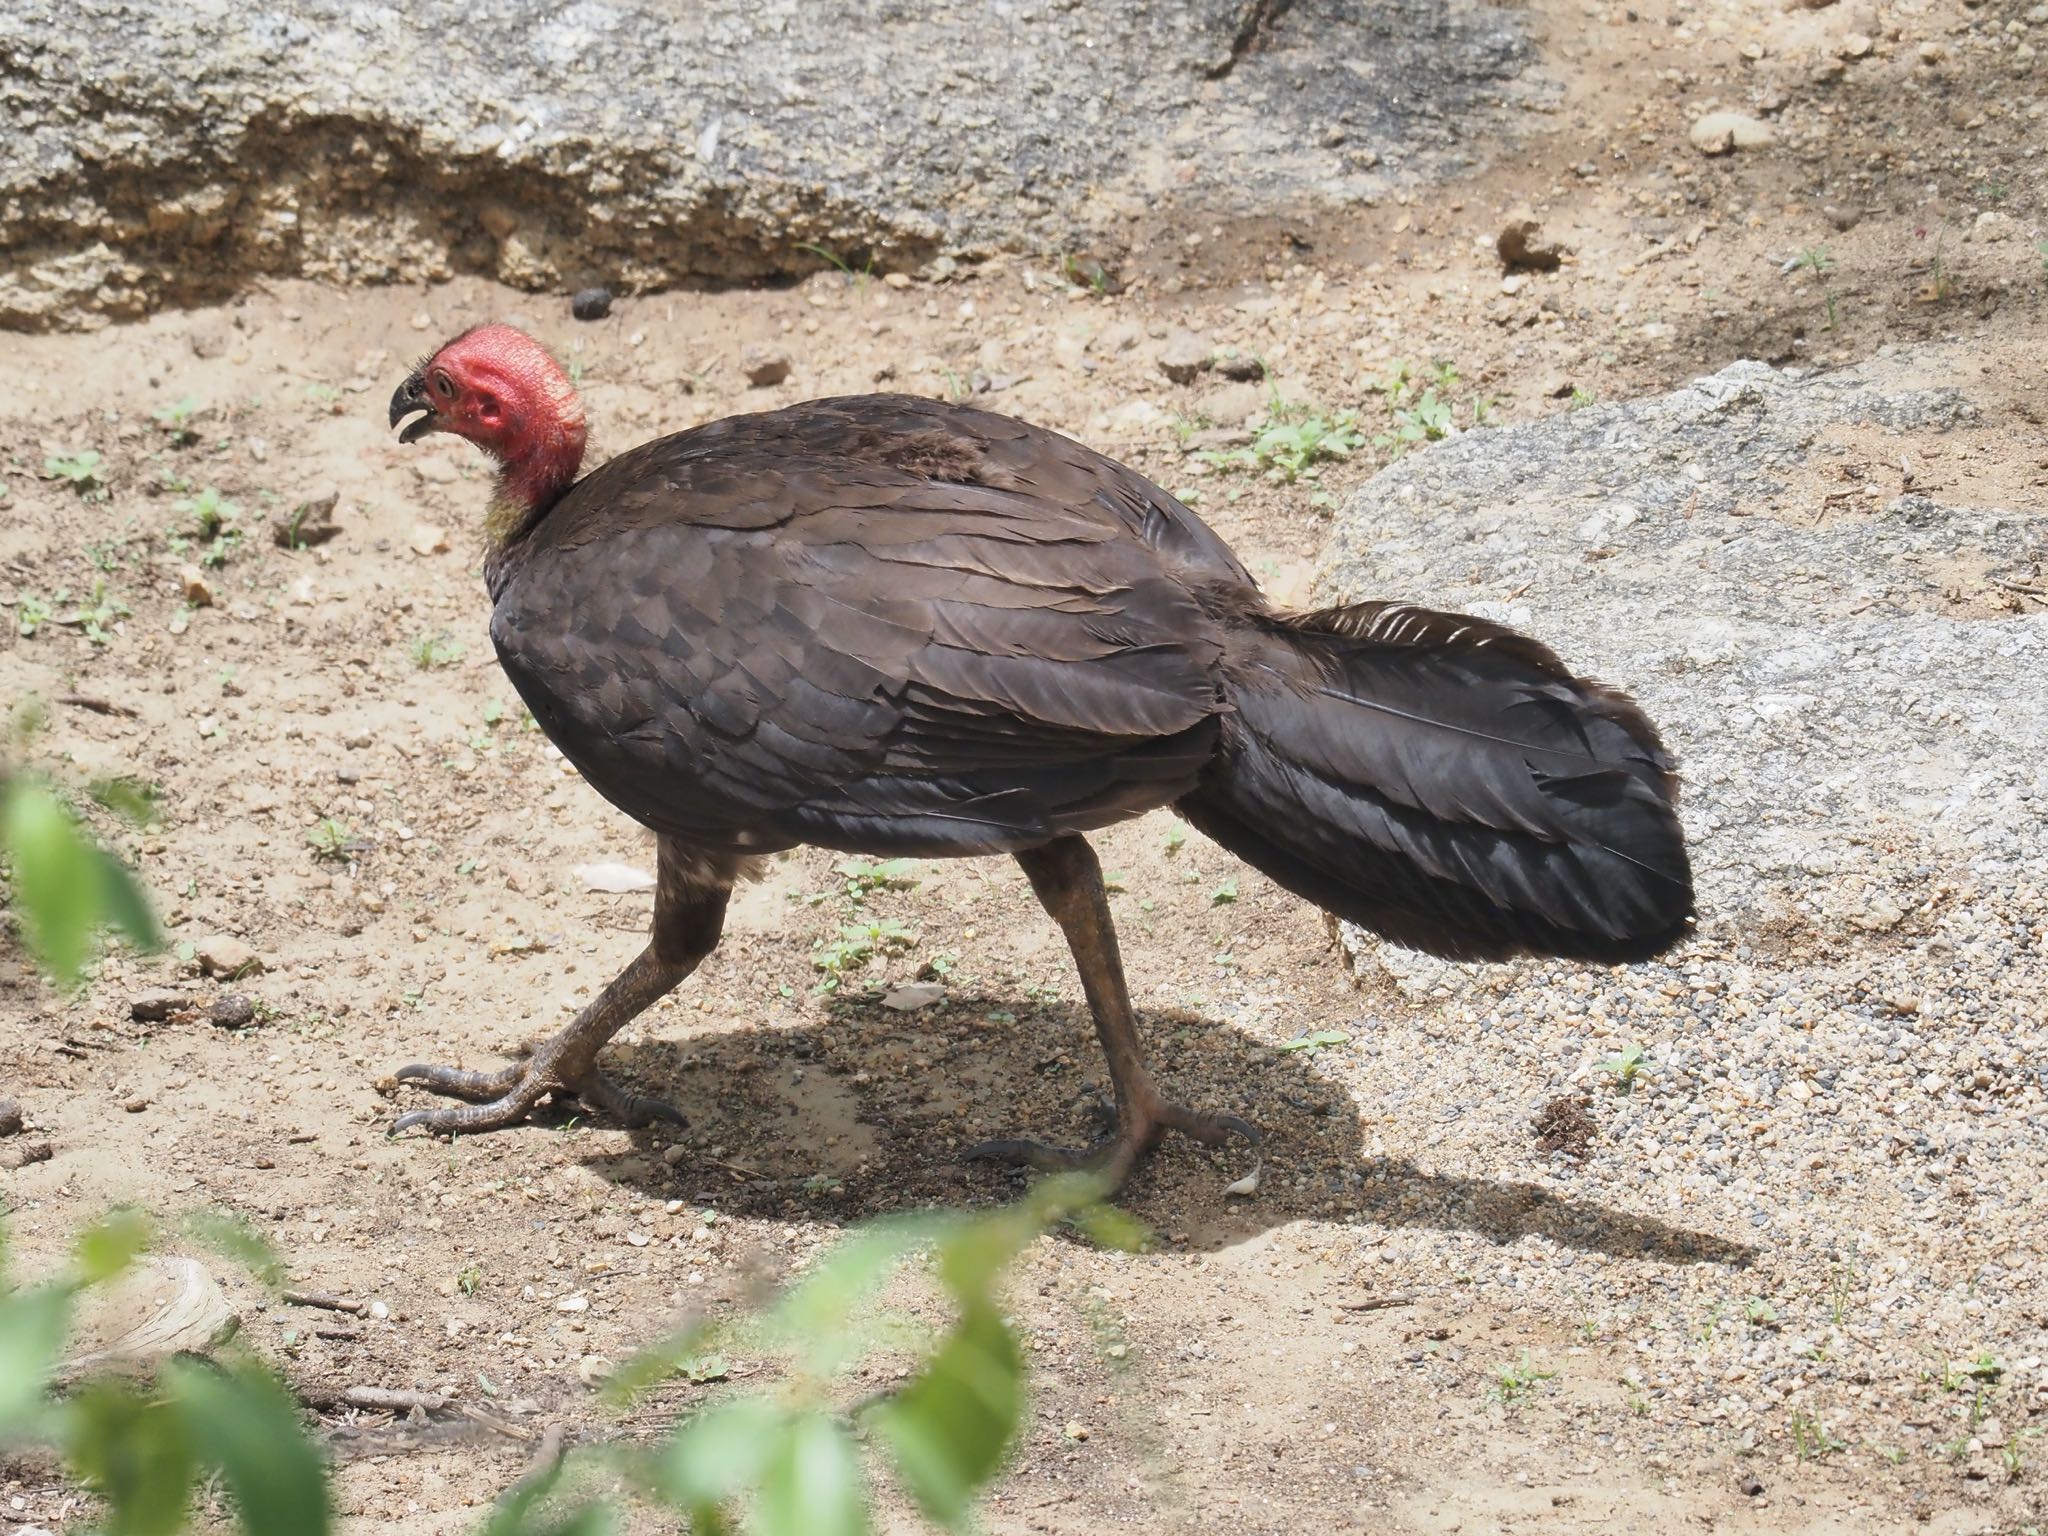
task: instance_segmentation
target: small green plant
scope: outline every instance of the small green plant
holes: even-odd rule
[[[348,860],[360,845],[353,832],[344,822],[332,817],[324,817],[307,831],[307,840],[317,861],[340,862]]]
[[[1641,1073],[1652,1064],[1644,1048],[1640,1044],[1630,1043],[1615,1054],[1598,1063],[1598,1069],[1611,1075],[1616,1091],[1624,1095],[1632,1093]]]
[[[23,593],[17,609],[17,629],[21,638],[32,638],[52,616],[48,601],[32,593]],[[62,600],[64,594],[60,593],[58,600]]]
[[[202,565],[221,567],[245,540],[238,523],[239,507],[210,485],[191,496],[173,502],[173,510],[184,518],[186,522],[167,533],[167,544],[174,552],[183,553],[197,547]]]
[[[1789,1420],[1796,1458],[1801,1462],[1815,1461],[1832,1453],[1848,1449],[1846,1443],[1834,1437],[1815,1416],[1802,1412],[1794,1412]]]
[[[464,1297],[473,1297],[481,1287],[483,1275],[480,1265],[472,1263],[462,1268],[457,1277],[457,1286]]]
[[[1231,878],[1223,881],[1210,893],[1210,902],[1212,906],[1234,904],[1238,898],[1238,889],[1236,880]]]
[[[203,412],[203,408],[196,400],[186,397],[152,412],[152,418],[174,447],[186,447],[197,441],[198,433],[193,423]]]
[[[408,649],[408,655],[418,670],[433,670],[448,667],[460,662],[465,653],[464,647],[445,633],[417,636]]]
[[[874,275],[874,260],[871,252],[866,256],[861,267],[856,269],[829,248],[818,244],[802,243],[795,246],[796,250],[819,257],[837,270],[858,295],[864,295],[867,285]]]
[[[1069,252],[1062,255],[1061,274],[1072,288],[1088,290],[1100,298],[1110,290],[1111,278],[1108,268],[1098,259]]]
[[[1937,229],[1928,267],[1928,283],[1920,295],[1922,302],[1941,303],[1952,297],[1955,292],[1954,277],[1945,264],[1945,239],[1949,225],[1945,219]]]
[[[1325,412],[1320,407],[1284,401],[1276,393],[1268,403],[1265,424],[1254,433],[1252,444],[1238,449],[1206,451],[1198,457],[1216,469],[1258,472],[1279,483],[1292,483],[1303,477],[1314,479],[1322,461],[1346,459],[1365,444],[1354,412]]]
[[[1763,1298],[1751,1298],[1744,1304],[1744,1319],[1751,1327],[1768,1330],[1777,1330],[1780,1321],[1778,1312],[1770,1302]]]
[[[1829,1298],[1830,1320],[1838,1328],[1847,1320],[1857,1282],[1857,1274],[1853,1250],[1849,1260],[1831,1266],[1829,1274]]]
[[[1586,408],[1595,403],[1595,397],[1588,391],[1581,386],[1573,385],[1567,404],[1569,410],[1574,411]]]
[[[105,582],[99,579],[94,584],[89,606],[84,603],[58,622],[76,625],[87,640],[95,646],[105,646],[111,642],[113,626],[121,619],[131,616],[133,611],[123,601],[109,593]]]
[[[861,967],[877,954],[899,953],[913,947],[917,935],[898,919],[882,918],[842,925],[837,939],[814,948],[812,959],[814,968],[826,974],[820,989],[828,992],[837,990],[847,972]]]
[[[1352,1037],[1348,1032],[1337,1030],[1320,1030],[1299,1036],[1282,1043],[1278,1048],[1282,1052],[1303,1052],[1312,1056],[1325,1048],[1348,1043]]]
[[[71,455],[50,455],[45,458],[44,471],[47,478],[64,482],[75,492],[89,499],[102,499],[105,494],[102,455],[96,451],[87,450]]]
[[[1176,855],[1185,844],[1188,830],[1186,824],[1174,819],[1169,824],[1164,843],[1164,851],[1168,857]]]
[[[2048,238],[2036,242],[2036,249],[2041,259],[2042,265],[2042,276],[2044,281],[2048,281]]]
[[[913,889],[919,884],[918,878],[912,874],[916,861],[908,858],[898,858],[875,863],[858,860],[846,860],[836,867],[844,882],[843,890],[847,898],[858,905],[870,894],[878,891]]]
[[[1504,1406],[1510,1406],[1531,1395],[1558,1375],[1558,1371],[1538,1369],[1533,1363],[1529,1351],[1524,1350],[1517,1362],[1501,1364],[1495,1367],[1488,1397]]]
[[[1796,261],[1797,266],[1811,272],[1822,284],[1826,316],[1826,328],[1832,330],[1837,324],[1836,298],[1829,276],[1836,264],[1827,246],[1819,245],[1805,248]]]

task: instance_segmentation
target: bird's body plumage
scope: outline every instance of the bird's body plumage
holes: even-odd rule
[[[493,1075],[414,1065],[398,1075],[485,1104],[406,1115],[400,1123],[464,1131],[512,1123],[545,1094],[567,1092],[631,1120],[661,1111],[609,1084],[594,1062],[612,1032],[691,971],[716,945],[729,888],[752,857],[802,844],[891,856],[1015,855],[1072,948],[1117,1090],[1117,1128],[1097,1156],[1119,1179],[1166,1127],[1214,1143],[1251,1126],[1171,1104],[1146,1071],[1098,865],[1081,834],[1164,804],[1299,896],[1403,944],[1466,960],[1536,953],[1614,962],[1650,956],[1688,932],[1693,897],[1671,762],[1645,716],[1625,696],[1576,677],[1540,643],[1485,621],[1381,602],[1293,615],[1273,610],[1229,548],[1182,503],[1134,472],[1060,435],[978,409],[895,395],[836,398],[719,421],[637,447],[577,479],[583,416],[564,375],[530,337],[490,326],[453,341],[399,387],[391,411],[407,442],[432,429],[462,432],[501,461],[486,569],[499,659],[543,730],[601,795],[660,837],[661,864],[650,947],[529,1063]],[[1034,1143],[999,1143],[1002,1156],[1050,1157]]]
[[[707,852],[763,853],[804,843],[889,856],[1007,853],[1183,800],[1196,824],[1316,900],[1437,952],[1482,955],[1528,947],[1575,953],[1661,934],[1684,916],[1684,869],[1669,819],[1666,762],[1641,715],[1615,695],[1575,682],[1547,650],[1486,622],[1384,605],[1291,618],[1270,614],[1237,558],[1190,510],[1138,475],[1059,435],[979,410],[909,397],[864,395],[725,420],[647,444],[596,469],[491,562],[492,636],[507,672],[543,728],[601,794],[646,826]],[[1665,831],[1647,869],[1626,840]],[[1608,922],[1602,892],[1628,898]]]

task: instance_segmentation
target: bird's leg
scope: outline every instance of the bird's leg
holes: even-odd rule
[[[1090,1149],[1075,1151],[1024,1140],[993,1141],[974,1147],[968,1155],[1044,1168],[1096,1167],[1120,1187],[1136,1163],[1166,1129],[1175,1129],[1207,1145],[1221,1145],[1234,1134],[1257,1146],[1261,1135],[1251,1124],[1233,1115],[1205,1115],[1169,1101],[1160,1093],[1146,1066],[1122,967],[1100,864],[1086,839],[1072,834],[1016,855],[1043,907],[1059,925],[1068,941],[1109,1067],[1115,1098],[1114,1129]]]
[[[707,880],[705,864],[662,840],[651,942],[568,1026],[539,1045],[526,1059],[492,1074],[416,1063],[399,1068],[394,1077],[445,1095],[476,1101],[464,1106],[409,1112],[394,1122],[393,1133],[417,1126],[436,1133],[466,1133],[500,1128],[521,1121],[543,1097],[573,1095],[589,1110],[603,1112],[631,1126],[659,1118],[681,1123],[682,1116],[665,1103],[625,1092],[598,1071],[596,1060],[604,1045],[626,1024],[689,975],[718,942],[731,885]]]

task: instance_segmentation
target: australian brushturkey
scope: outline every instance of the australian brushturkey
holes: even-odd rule
[[[579,479],[586,427],[578,395],[550,355],[519,330],[490,325],[456,337],[402,382],[389,408],[402,440],[456,432],[498,461],[500,478],[487,518],[491,635],[506,672],[544,731],[601,794],[659,838],[652,942],[579,1016],[526,1060],[493,1074],[414,1064],[397,1076],[473,1104],[406,1113],[397,1126],[468,1132],[512,1124],[546,1095],[568,1095],[634,1124],[671,1110],[616,1088],[596,1067],[609,1037],[690,973],[717,943],[730,889],[757,856],[805,843],[884,856],[1014,855],[1070,945],[1114,1082],[1115,1130],[1086,1155],[1007,1141],[989,1151],[1042,1164],[1091,1157],[1119,1179],[1167,1127],[1212,1144],[1251,1126],[1169,1103],[1147,1073],[1089,830],[1163,805],[1306,900],[1403,944],[1463,960],[1534,953],[1615,962],[1652,956],[1688,932],[1693,898],[1670,761],[1646,717],[1623,695],[1575,677],[1543,645],[1487,621],[1380,602],[1299,614],[1273,611],[1227,546],[1187,508],[1137,474],[1059,435],[980,410],[894,394],[831,399],[720,421],[627,451]]]

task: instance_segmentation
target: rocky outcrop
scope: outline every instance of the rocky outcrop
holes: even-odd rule
[[[532,289],[740,281],[811,270],[833,260],[892,269],[1012,248],[1058,254],[1112,239],[1134,211],[1174,202],[1209,213],[1261,214],[1374,196],[1391,183],[1466,162],[1463,144],[1502,133],[1512,108],[1542,94],[1517,12],[1461,0],[1186,0],[1186,4],[1084,6],[1061,0],[930,6],[883,0],[621,0],[243,4],[222,0],[16,0],[0,11],[0,110],[9,146],[0,163],[0,326],[70,326],[226,293],[263,273],[381,282],[480,272]]]

